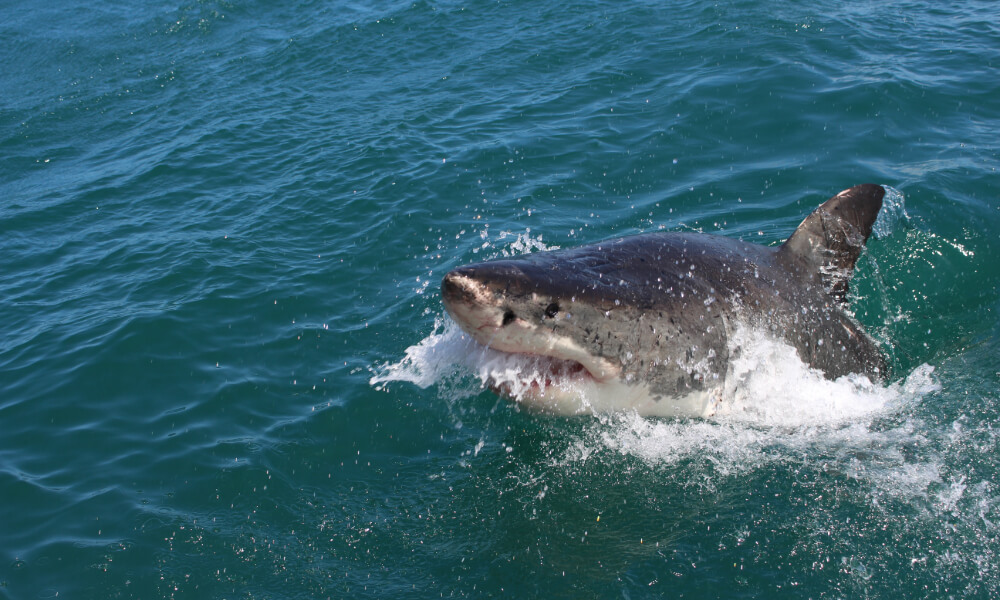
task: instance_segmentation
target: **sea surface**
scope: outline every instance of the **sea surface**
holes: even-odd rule
[[[2,4],[0,42],[0,598],[997,598],[1000,582],[1000,4],[990,1],[468,2],[189,0],[52,2]],[[474,357],[440,305],[439,277],[464,263],[657,230],[700,231],[775,246],[818,204],[843,189],[867,181],[887,186],[886,204],[852,284],[852,312],[890,356],[890,380],[822,380],[783,346],[763,342],[736,368],[727,414],[705,419],[649,419],[630,414],[561,418],[533,414],[485,389]]]

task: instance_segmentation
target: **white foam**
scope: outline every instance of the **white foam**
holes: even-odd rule
[[[449,319],[445,321],[438,319],[431,334],[418,343],[406,349],[404,358],[397,362],[382,365],[370,379],[369,383],[379,389],[387,382],[404,382],[413,384],[425,389],[441,381],[448,375],[455,373],[460,366],[460,357],[471,348],[471,339],[464,335],[454,335],[462,332]],[[448,323],[448,327],[441,326],[444,322]]]
[[[716,413],[717,419],[751,424],[786,427],[800,427],[820,424],[832,425],[878,414],[900,400],[902,394],[895,386],[885,387],[873,383],[866,376],[852,375],[833,380],[826,379],[820,372],[805,365],[792,347],[764,333],[739,326],[730,336],[731,361],[721,401]]]

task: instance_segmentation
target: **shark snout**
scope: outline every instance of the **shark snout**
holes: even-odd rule
[[[448,272],[442,279],[442,296],[446,305],[459,303],[472,304],[484,307],[495,307],[501,302],[503,297],[523,294],[525,286],[525,275],[519,266],[502,261],[483,263],[461,267]]]
[[[447,311],[460,326],[471,333],[485,326],[498,326],[500,317],[496,304],[496,300],[486,285],[477,279],[475,268],[464,267],[449,272],[442,278],[442,301]]]
[[[449,272],[442,278],[442,296],[446,306],[458,302],[469,302],[473,300],[474,296],[471,291],[469,283],[473,280],[464,272],[468,269],[458,269]]]

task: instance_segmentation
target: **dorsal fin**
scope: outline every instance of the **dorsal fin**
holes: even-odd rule
[[[827,291],[840,303],[847,303],[848,285],[856,262],[871,232],[880,209],[885,191],[881,186],[874,184],[862,184],[843,191],[822,204],[802,222],[780,249],[779,252],[794,259],[819,275]]]

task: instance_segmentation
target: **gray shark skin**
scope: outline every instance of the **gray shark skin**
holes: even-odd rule
[[[499,351],[543,358],[552,373],[540,384],[516,394],[502,387],[498,389],[531,408],[556,415],[634,410],[643,415],[710,416],[725,379],[730,361],[740,349],[729,342],[736,325],[750,326],[794,347],[802,361],[831,379],[858,373],[876,382],[886,376],[886,362],[876,343],[844,312],[851,275],[881,207],[884,188],[865,183],[842,192],[815,209],[780,247],[767,247],[720,236],[694,233],[662,232],[625,237],[575,248],[463,266],[443,276],[442,303],[455,322],[479,343]]]

